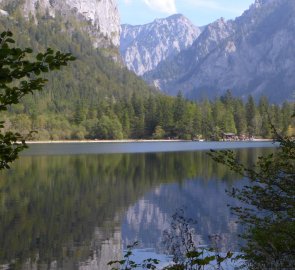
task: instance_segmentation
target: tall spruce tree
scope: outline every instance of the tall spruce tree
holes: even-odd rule
[[[252,96],[250,95],[248,98],[246,105],[246,114],[247,126],[247,130],[249,138],[253,136],[254,136],[256,129],[255,116],[256,118],[256,109],[254,100]]]

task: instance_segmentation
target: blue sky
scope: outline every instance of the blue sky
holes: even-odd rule
[[[214,21],[222,16],[226,19],[232,19],[242,14],[255,0],[117,0],[119,5],[119,9],[121,16],[121,24],[126,23],[134,25],[145,24],[150,22],[157,18],[164,18],[176,13],[181,13],[192,21],[195,25],[202,26]]]

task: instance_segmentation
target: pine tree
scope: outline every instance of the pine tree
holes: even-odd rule
[[[246,114],[247,126],[247,130],[249,138],[255,135],[256,127],[255,119],[256,115],[256,109],[254,100],[252,96],[249,96],[246,105]]]
[[[259,103],[258,108],[261,118],[262,123],[261,124],[260,135],[265,138],[269,138],[271,135],[271,130],[269,122],[270,118],[269,105],[267,98],[263,96],[262,98],[261,96]]]

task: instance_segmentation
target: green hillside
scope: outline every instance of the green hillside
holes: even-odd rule
[[[43,51],[48,47],[65,52],[70,52],[78,59],[67,68],[49,75],[49,83],[44,91],[24,99],[22,104],[11,108],[9,118],[16,129],[20,129],[24,132],[32,128],[38,130],[38,138],[43,139],[59,139],[76,137],[73,133],[77,132],[77,138],[83,138],[98,122],[97,120],[110,111],[116,110],[123,113],[122,108],[114,108],[129,102],[131,98],[139,94],[142,99],[155,95],[155,91],[150,88],[141,80],[132,73],[123,68],[120,63],[116,63],[110,59],[117,55],[116,48],[98,50],[94,49],[89,38],[81,32],[71,30],[78,28],[77,22],[72,18],[68,18],[66,24],[60,15],[54,18],[38,17],[38,26],[32,20],[28,21],[23,18],[19,12],[15,12],[13,17],[1,17],[0,31],[9,29],[13,32],[16,43],[21,48],[30,47],[36,52]],[[119,116],[116,112],[114,115],[109,115],[111,123],[121,131]],[[12,112],[15,117],[10,117]]]
[[[119,59],[117,48],[99,49],[94,49],[90,39],[85,32],[79,30],[84,22],[79,22],[73,17],[57,15],[54,19],[48,15],[37,16],[38,25],[33,18],[27,20],[22,17],[21,11],[13,7],[9,16],[0,16],[0,31],[8,30],[13,31],[17,46],[23,48],[30,47],[37,53],[49,47],[64,52],[71,52],[77,59],[66,68],[48,75],[49,81],[44,91],[25,97],[20,104],[11,107],[4,117],[6,130],[19,131],[24,135],[31,130],[36,130],[35,140],[82,139],[163,138],[174,138],[191,139],[195,138],[220,139],[223,132],[228,132],[265,137],[271,137],[269,126],[267,124],[268,115],[272,118],[274,123],[283,134],[292,134],[293,130],[291,123],[292,104],[285,103],[281,106],[268,104],[263,98],[259,104],[251,104],[252,100],[245,104],[240,100],[231,96],[230,92],[216,101],[204,101],[197,103],[185,100],[180,93],[177,97],[169,97],[148,86],[145,82],[123,67]]]

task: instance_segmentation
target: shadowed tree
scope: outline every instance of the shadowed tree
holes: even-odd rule
[[[255,126],[256,128],[255,121],[256,111],[255,104],[254,100],[252,96],[249,96],[246,105],[246,112],[247,128],[248,136],[251,137],[255,134]]]

